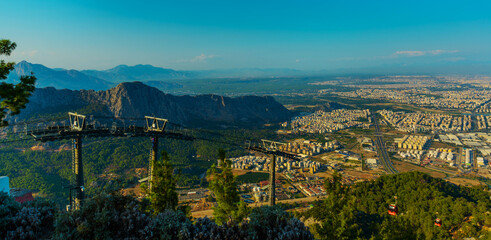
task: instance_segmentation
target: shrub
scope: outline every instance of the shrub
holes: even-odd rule
[[[142,234],[142,230],[150,223],[151,217],[144,210],[141,203],[131,196],[111,195],[98,195],[91,199],[87,199],[81,210],[66,213],[62,215],[56,220],[54,239],[126,239],[137,238]]]
[[[290,214],[286,212],[278,206],[263,206],[252,210],[252,212],[249,216],[250,220],[248,224],[249,238],[254,239],[313,239],[313,236],[305,225],[299,219],[295,218]]]
[[[171,240],[176,239],[191,239],[194,230],[194,226],[188,218],[180,211],[167,210],[162,213],[158,214],[144,229],[141,234],[142,239],[167,239]]]

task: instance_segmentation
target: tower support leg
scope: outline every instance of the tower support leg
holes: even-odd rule
[[[73,139],[73,149],[74,153],[73,155],[74,159],[73,163],[73,171],[75,175],[76,184],[75,189],[76,192],[74,202],[74,209],[78,209],[82,206],[84,198],[84,177],[83,172],[82,149],[82,141],[81,136],[77,136],[77,138]]]
[[[274,155],[271,156],[270,169],[270,195],[269,193],[270,197],[269,202],[270,206],[274,206],[275,204],[275,174],[276,156]]]
[[[149,189],[151,193],[152,191],[153,173],[154,169],[154,165],[157,160],[158,152],[158,143],[159,145],[158,137],[153,137],[152,140],[152,147],[150,155],[149,171],[148,172],[149,176],[148,177]]]

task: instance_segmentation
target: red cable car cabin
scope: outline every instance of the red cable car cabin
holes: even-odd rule
[[[389,215],[393,215],[393,216],[397,215],[398,211],[397,205],[394,204],[390,204],[392,205],[389,205],[388,212]]]
[[[442,220],[438,218],[436,218],[434,224],[439,227],[442,226]]]

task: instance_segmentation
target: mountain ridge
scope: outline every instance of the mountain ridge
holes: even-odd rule
[[[33,74],[37,78],[36,83],[36,88],[53,87],[59,89],[67,89],[78,90],[85,89],[104,90],[112,86],[113,84],[105,80],[83,74],[82,72],[75,70],[71,70],[59,69],[55,70],[47,67],[41,64],[35,64],[25,61],[21,61],[15,65],[15,69],[9,73],[6,81],[12,83],[18,83],[20,76]]]
[[[232,98],[212,94],[189,96],[176,96],[165,93],[156,88],[148,86],[140,82],[124,82],[106,91],[83,90],[58,90],[51,87],[36,89],[26,108],[17,119],[18,120],[37,114],[41,114],[48,109],[58,109],[62,112],[75,110],[82,107],[93,106],[104,106],[105,113],[117,118],[141,118],[145,116],[157,116],[166,118],[175,123],[198,127],[203,123],[218,125],[222,124],[234,126],[259,126],[266,123],[285,121],[292,117],[292,113],[270,96],[245,96]]]
[[[123,64],[110,69],[100,71],[96,70],[82,70],[81,72],[87,75],[95,77],[106,80],[111,82],[118,83],[130,81],[147,81],[152,80],[173,79],[177,79],[188,78],[190,74],[186,72],[178,71],[172,69],[156,67],[148,64],[140,64],[133,66],[129,66]]]
[[[28,75],[34,73],[37,79],[36,87],[40,88],[49,87],[54,87],[58,89],[64,89],[79,90],[83,89],[106,90],[123,82],[136,81],[149,82],[149,85],[155,86],[162,90],[181,88],[183,84],[178,80],[201,79],[245,78],[243,79],[260,78],[274,78],[282,76],[296,76],[305,75],[305,72],[293,69],[278,68],[274,69],[248,68],[213,70],[205,70],[183,71],[167,68],[157,67],[147,64],[139,64],[132,66],[122,64],[106,70],[80,70],[57,68],[50,68],[40,64],[31,63],[24,60],[15,65],[15,70],[9,74],[7,81],[14,84],[23,75]]]

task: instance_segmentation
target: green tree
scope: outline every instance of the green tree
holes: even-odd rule
[[[214,209],[214,213],[215,221],[219,224],[229,223],[235,221],[240,222],[248,215],[249,209],[245,203],[241,202],[237,189],[235,178],[233,175],[230,161],[226,159],[224,150],[220,149],[218,152],[221,169],[220,173],[214,164],[207,172],[209,180],[209,188],[214,194],[217,201],[217,205]]]
[[[307,217],[311,217],[317,222],[312,226],[315,234],[321,239],[355,239],[361,235],[362,231],[359,224],[357,224],[355,212],[354,213],[355,200],[349,193],[349,187],[341,185],[342,175],[335,170],[332,175],[332,179],[326,179],[324,185],[328,194],[328,198],[316,203],[314,207],[305,214]]]
[[[84,205],[78,211],[71,211],[58,215],[54,224],[55,232],[51,238],[36,238],[39,239],[58,239],[63,240],[78,239],[146,239],[141,237],[142,230],[151,224],[152,220],[152,216],[142,209],[148,208],[148,201],[139,201],[131,196],[124,196],[117,192],[112,194],[101,193],[85,200]]]
[[[415,227],[411,225],[410,221],[406,218],[402,217],[398,217],[394,218],[388,217],[390,218],[385,218],[380,227],[380,231],[378,233],[380,239],[395,239],[393,240],[402,239],[400,240],[407,239],[422,239],[424,236],[419,236],[414,232]],[[436,238],[438,239],[445,239],[443,238]]]
[[[332,179],[326,179],[324,183],[324,186],[328,194],[331,195],[343,196],[349,189],[346,187],[342,185],[342,174],[340,173],[336,170],[332,173]]]
[[[174,169],[172,164],[169,159],[168,153],[166,151],[162,151],[162,161],[157,161],[154,165],[154,171],[152,183],[152,192],[149,193],[150,195],[151,206],[156,214],[164,211],[169,209],[176,210],[178,203],[178,195],[176,191],[176,185],[179,178],[179,175],[174,174]]]
[[[30,95],[31,95],[35,88],[34,84],[36,79],[31,72],[31,76],[21,76],[19,84],[15,84],[3,82],[0,85],[0,127],[8,125],[8,123],[4,119],[9,112],[12,115],[19,114],[21,109],[25,108],[25,107],[29,100],[28,99]],[[0,42],[0,55],[4,55],[9,56],[16,47],[16,43],[9,41],[11,40],[2,39]],[[5,80],[10,72],[14,69],[15,63],[13,62],[5,62],[4,60],[0,60],[0,81]]]

